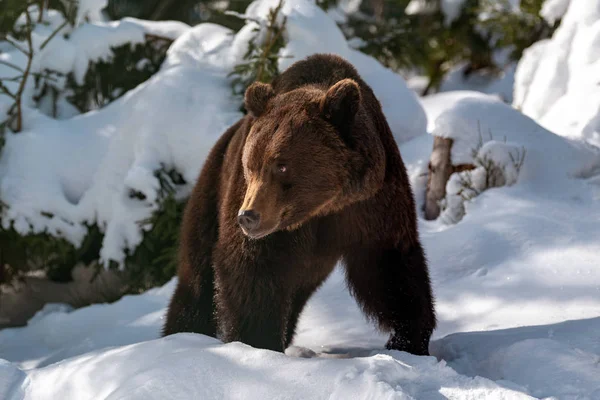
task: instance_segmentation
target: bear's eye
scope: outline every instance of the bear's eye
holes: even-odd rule
[[[282,163],[279,163],[275,165],[275,170],[277,174],[283,175],[287,173],[288,171],[288,167],[287,165]]]

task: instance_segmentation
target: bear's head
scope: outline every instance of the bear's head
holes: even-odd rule
[[[309,86],[276,95],[271,85],[256,82],[248,88],[245,94],[245,106],[254,119],[243,150],[242,162],[247,188],[238,216],[239,223],[245,234],[252,238],[259,238],[280,230],[293,230],[315,216],[322,216],[336,211],[348,204],[348,194],[359,185],[355,176],[366,175],[364,161],[355,146],[356,137],[353,133],[357,128],[358,114],[362,112],[360,87],[353,79],[343,79],[327,90]]]

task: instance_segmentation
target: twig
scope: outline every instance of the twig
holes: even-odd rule
[[[48,0],[39,0],[38,9],[39,10],[38,21],[36,22],[41,23],[43,20],[43,12],[44,10],[47,6]]]
[[[0,89],[2,92],[3,93],[10,97],[14,100],[16,100],[16,98],[15,94],[14,94],[0,82]]]
[[[22,75],[19,75],[14,77],[8,78],[1,78],[3,82],[4,81],[15,82],[19,81],[22,77]]]
[[[171,39],[167,37],[154,34],[146,33],[145,34],[145,39],[146,41],[153,40],[158,40],[162,41],[173,42],[173,39]]]
[[[69,20],[65,20],[60,26],[56,28],[46,40],[41,44],[40,49],[41,50],[43,50],[48,43],[68,24],[69,24]]]
[[[21,46],[11,39],[9,36],[3,36],[2,39],[3,40],[7,42],[19,51],[21,52],[28,57],[29,57],[29,53],[27,51],[20,47]],[[28,11],[28,9],[26,13],[27,15]]]
[[[0,64],[5,65],[16,70],[20,72],[24,72],[24,70],[20,67],[12,63],[2,60],[0,60]]]
[[[22,112],[22,97],[25,87],[27,80],[29,76],[33,58],[32,30],[32,25],[31,16],[27,7],[25,11],[27,26],[27,33],[26,38],[29,49],[28,56],[27,65],[23,74],[23,78],[21,81],[15,97],[16,107],[17,107],[16,126],[15,132],[21,132],[23,123]]]
[[[58,82],[58,79],[54,78],[51,74],[51,72],[50,72],[44,71],[46,72],[38,73],[31,73],[29,74],[37,78],[44,79],[54,82]]]

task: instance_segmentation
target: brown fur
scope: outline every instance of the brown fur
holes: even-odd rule
[[[225,341],[239,340],[254,346],[282,351],[291,343],[298,318],[307,300],[329,275],[338,260],[344,261],[349,288],[366,314],[391,335],[387,347],[427,355],[430,336],[435,326],[433,302],[426,260],[418,236],[415,207],[407,174],[396,144],[376,97],[351,65],[335,55],[315,55],[293,65],[270,85],[255,83],[246,92],[245,101],[249,114],[226,132],[215,146],[208,158],[189,202],[183,221],[179,283],[170,305],[164,330],[164,335],[187,331],[219,336]],[[254,224],[240,228],[237,217],[240,212],[252,212]]]

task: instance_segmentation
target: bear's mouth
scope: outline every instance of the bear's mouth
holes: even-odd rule
[[[253,240],[257,240],[265,237],[273,233],[276,230],[270,230],[258,232],[248,232],[246,231],[242,228],[243,233],[248,237]]]
[[[251,230],[247,229],[243,226],[239,226],[245,236],[249,237],[250,239],[257,240],[265,237],[277,231],[279,227],[279,224],[274,224],[273,226],[267,227],[262,227],[260,226],[256,228]]]

